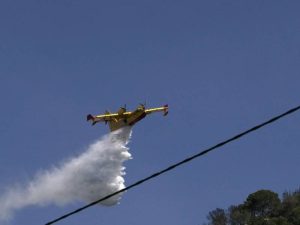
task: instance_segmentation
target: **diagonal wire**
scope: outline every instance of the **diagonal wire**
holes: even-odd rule
[[[231,142],[236,140],[250,133],[255,131],[284,117],[295,112],[300,109],[300,104],[299,106],[292,108],[285,112],[266,121],[249,129],[234,136],[211,147],[198,153],[187,158],[164,169],[151,175],[132,184],[118,191],[108,195],[100,199],[90,203],[84,206],[66,214],[51,221],[46,223],[45,225],[50,225],[62,220],[70,216],[80,212],[105,200],[116,195],[126,191],[141,184],[145,182],[161,175],[180,166],[193,160],[194,159],[204,155]]]

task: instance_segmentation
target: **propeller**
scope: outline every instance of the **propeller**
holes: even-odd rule
[[[143,105],[143,103],[140,103],[140,108],[141,106],[143,110],[144,109],[146,108],[146,100]]]

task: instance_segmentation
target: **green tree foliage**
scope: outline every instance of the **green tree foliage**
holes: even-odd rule
[[[209,221],[208,225],[226,225],[227,223],[227,217],[224,209],[222,209],[218,208],[214,210],[210,212],[209,211],[209,215],[207,217]]]
[[[248,220],[249,222],[250,216],[250,212],[246,209],[244,205],[239,205],[237,206],[233,206],[229,207],[228,211],[229,223],[229,224],[234,225],[243,225],[247,223]]]
[[[245,203],[244,204],[247,209],[251,214],[251,217],[257,218],[261,217],[265,218],[274,215],[278,212],[281,203],[277,193],[267,190],[260,190],[250,195],[249,195]]]
[[[285,216],[291,224],[298,225],[300,225],[300,190],[298,190],[292,193],[288,192],[283,193],[283,197],[281,210],[281,214]]]
[[[273,192],[269,190],[260,190],[249,195],[244,203],[239,205],[232,205],[226,210],[218,208],[210,212],[207,217],[208,221],[207,225],[300,225],[300,189],[294,192],[287,192],[283,193],[282,201],[278,196],[278,194]]]

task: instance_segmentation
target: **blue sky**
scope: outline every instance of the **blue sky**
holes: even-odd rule
[[[0,137],[0,189],[28,182],[39,171],[47,169],[81,152],[92,142],[108,132],[108,128],[101,125],[92,127],[86,122],[85,117],[87,113],[101,113],[108,109],[112,111],[126,103],[129,109],[134,109],[138,103],[147,101],[147,106],[158,106],[169,103],[171,113],[165,118],[160,115],[154,115],[142,121],[134,127],[132,139],[129,145],[134,159],[126,162],[126,183],[130,184],[150,174],[299,104],[300,64],[300,28],[299,1],[115,1],[75,0],[13,1],[5,0],[0,3]],[[300,114],[295,114],[191,163],[162,176],[125,194],[120,205],[113,207],[94,207],[57,224],[129,224],[133,225],[144,224],[202,224],[210,210],[242,202],[250,193],[260,189],[270,189],[280,193],[298,188],[300,163],[299,158],[300,133],[299,126]],[[41,207],[28,207],[18,212],[10,224],[41,224],[83,205],[75,204],[64,207],[49,206]]]

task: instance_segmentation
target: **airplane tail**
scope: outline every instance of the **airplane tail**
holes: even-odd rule
[[[168,104],[164,105],[164,112],[163,116],[165,116],[169,113],[168,108]]]
[[[95,117],[90,114],[88,115],[87,116],[87,121],[91,121],[90,120],[92,121],[92,125],[95,125],[96,124]]]

